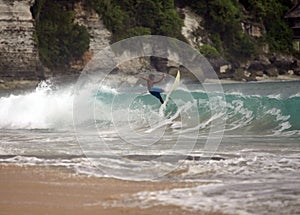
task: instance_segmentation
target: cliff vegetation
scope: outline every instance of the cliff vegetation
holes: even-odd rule
[[[286,13],[294,4],[292,0],[205,0],[201,1],[195,0],[74,0],[67,1],[56,0],[36,0],[32,10],[36,23],[36,38],[38,42],[40,57],[44,65],[52,69],[63,68],[69,65],[72,61],[80,58],[89,49],[89,35],[86,28],[74,23],[74,4],[81,1],[86,8],[94,10],[98,13],[106,28],[112,33],[111,42],[115,42],[129,37],[148,34],[170,36],[184,41],[188,40],[181,34],[185,16],[181,8],[190,8],[194,13],[203,18],[203,26],[208,38],[205,43],[197,47],[201,53],[210,59],[222,58],[229,62],[237,68],[245,62],[255,60],[257,56],[278,53],[292,56],[297,54],[293,49],[292,38],[293,34],[284,17]],[[248,26],[256,26],[259,35],[251,34]]]
[[[180,2],[180,6],[188,6],[197,14],[204,18],[204,24],[205,28],[209,33],[214,48],[220,53],[230,60],[236,59],[237,57],[241,60],[254,56],[262,52],[261,48],[265,45],[269,45],[270,51],[287,53],[292,52],[292,32],[284,19],[284,14],[293,6],[292,1],[280,0],[210,0],[202,1],[193,0]],[[256,38],[246,33],[242,24],[254,24],[260,27],[264,31],[262,37]]]
[[[183,23],[183,21],[176,9],[173,0],[125,0],[121,1],[115,0],[85,0],[86,5],[95,9],[101,16],[105,25],[113,34],[112,42],[127,38],[134,36],[144,35],[146,34],[161,35],[178,38],[183,40],[184,38],[181,34],[181,30]]]
[[[88,50],[90,39],[86,28],[78,24],[74,23],[74,10],[73,6],[75,1],[46,0],[36,0],[32,10],[33,17],[35,18],[36,36],[37,43],[38,43],[40,59],[44,65],[53,70],[68,68],[71,62],[81,58],[84,53]]]

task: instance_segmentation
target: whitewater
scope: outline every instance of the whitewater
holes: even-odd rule
[[[104,84],[96,89],[88,88],[81,91],[81,96],[77,93],[74,85],[57,86],[47,81],[41,83],[34,91],[17,94],[8,94],[0,96],[0,163],[7,165],[61,167],[70,169],[76,173],[100,177],[106,177],[137,181],[167,180],[171,182],[204,182],[201,186],[152,192],[145,191],[126,198],[126,202],[116,202],[112,204],[125,204],[129,206],[174,205],[190,210],[213,211],[222,211],[229,214],[300,214],[300,82],[231,83],[222,85],[224,92],[214,91],[207,92],[205,87],[191,84],[177,89],[172,95],[169,103],[162,113],[159,101],[145,91],[145,86],[136,85],[130,88],[117,88]],[[89,102],[83,103],[79,102],[84,98]],[[91,107],[94,112],[87,111]],[[209,147],[213,142],[215,147]],[[216,144],[219,138],[221,143]]]

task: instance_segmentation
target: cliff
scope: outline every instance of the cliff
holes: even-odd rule
[[[46,76],[52,76],[58,74],[70,75],[80,71],[93,55],[112,42],[133,36],[148,34],[156,34],[174,37],[187,42],[208,58],[220,78],[232,79],[242,81],[250,81],[273,77],[300,75],[300,68],[299,53],[289,50],[292,45],[287,24],[283,21],[282,14],[278,15],[276,11],[266,5],[259,7],[252,1],[239,1],[225,0],[221,6],[219,1],[181,1],[167,0],[162,2],[149,0],[141,1],[137,4],[123,4],[116,0],[74,0],[70,1],[50,0],[0,0],[0,87],[8,81],[19,80],[37,80],[45,78],[43,70],[46,66]],[[119,72],[129,74],[148,70],[152,68],[162,71],[175,67],[164,60],[150,59],[140,59],[120,66]],[[292,3],[281,4],[277,2],[279,8],[282,13],[290,7]]]
[[[83,2],[78,2],[74,4],[74,10],[75,14],[74,19],[74,23],[76,23],[80,25],[85,27],[90,36],[89,49],[79,61],[76,61],[72,63],[71,67],[76,70],[80,71],[92,57],[104,48],[110,45],[111,32],[107,30],[103,23],[101,19],[94,9],[86,7]]]
[[[96,12],[95,10],[90,8],[86,8],[83,3],[84,2],[77,2],[79,3],[75,3],[74,7],[75,15],[75,22],[86,27],[90,35],[90,41],[89,48],[93,53],[94,54],[98,52],[104,48],[110,45],[110,42],[111,32],[106,29],[100,17]]]
[[[182,33],[187,39],[190,45],[197,49],[205,56],[206,56],[214,68],[220,79],[231,79],[239,81],[254,81],[266,79],[277,79],[275,78],[287,79],[298,78],[294,75],[300,75],[300,59],[293,55],[293,52],[282,51],[282,52],[270,50],[269,44],[267,40],[265,40],[266,28],[261,22],[256,22],[251,19],[245,19],[238,23],[241,26],[242,34],[246,35],[255,43],[260,44],[254,54],[245,58],[241,58],[237,55],[233,60],[231,55],[226,58],[216,50],[215,46],[216,46],[209,31],[205,29],[204,18],[194,13],[192,9],[188,7],[184,7],[179,10],[184,16],[184,24],[182,29]],[[251,17],[249,13],[247,17]]]
[[[33,3],[33,0],[0,0],[0,79],[5,81],[16,80],[35,80],[40,78],[40,73],[38,53],[37,44],[34,38],[35,27],[34,26],[34,21],[30,9]]]

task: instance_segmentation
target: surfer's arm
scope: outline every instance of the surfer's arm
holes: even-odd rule
[[[153,82],[155,84],[160,82],[166,77],[166,73],[164,73],[162,77],[160,77],[162,78],[157,81]]]
[[[143,77],[138,77],[144,80],[149,81],[150,79]]]

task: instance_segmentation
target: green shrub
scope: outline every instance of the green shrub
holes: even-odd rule
[[[112,42],[127,38],[133,35],[141,35],[141,33],[168,36],[182,39],[181,28],[184,23],[175,9],[174,2],[173,0],[125,0],[121,1],[115,0],[85,0],[86,4],[90,7],[94,8],[101,17],[106,27],[113,33]]]
[[[249,35],[245,34],[238,34],[240,35],[236,35],[236,37],[232,45],[229,49],[229,53],[233,54],[232,55],[231,57],[232,59],[230,60],[235,60],[234,58],[238,56],[240,60],[244,60],[247,58],[249,58],[256,54],[257,52],[255,44],[251,39]]]
[[[74,11],[69,6],[69,4],[54,0],[37,0],[32,9],[33,14],[36,21],[36,36],[38,43],[40,58],[44,65],[52,69],[59,69],[68,67],[71,61],[79,59],[89,48],[89,35],[85,27],[79,25],[74,23]]]
[[[214,47],[210,45],[203,45],[199,47],[199,50],[202,55],[208,58],[215,58],[220,56],[220,54],[215,47]]]
[[[190,6],[196,13],[204,18],[205,23],[205,27],[211,35],[211,39],[214,45],[220,53],[233,58],[248,58],[258,53],[260,41],[244,33],[241,27],[241,24],[246,18],[242,12],[244,7],[246,10],[250,12],[250,17],[254,18],[256,22],[263,23],[266,28],[265,42],[269,44],[272,51],[280,51],[291,52],[292,48],[292,32],[284,19],[284,15],[292,5],[291,1],[281,0],[207,0],[203,1],[193,0],[185,1],[185,6]]]
[[[213,43],[218,52],[227,56],[233,56],[233,58],[243,58],[248,57],[255,52],[255,48],[252,43],[251,39],[243,35],[243,31],[241,25],[243,17],[239,3],[235,0],[213,0],[199,1],[193,0],[191,4],[193,10],[199,15],[204,16],[205,23],[205,27],[209,32]]]
[[[119,34],[114,34],[113,38],[115,42],[116,41],[119,41],[123,39],[125,39],[136,36],[149,35],[151,35],[151,29],[143,27],[134,27],[129,29],[128,29],[124,31],[117,33]]]
[[[288,25],[284,19],[284,15],[289,9],[292,5],[291,1],[277,0],[242,0],[241,2],[245,7],[248,10],[255,15],[257,21],[261,21],[263,22],[267,32],[266,35],[267,42],[269,43],[271,50],[276,51],[283,51],[288,52],[292,50],[292,32]]]
[[[133,27],[135,28],[128,29],[126,32],[126,37],[131,37],[145,35],[149,35],[151,34],[151,30],[150,28],[140,27]]]

